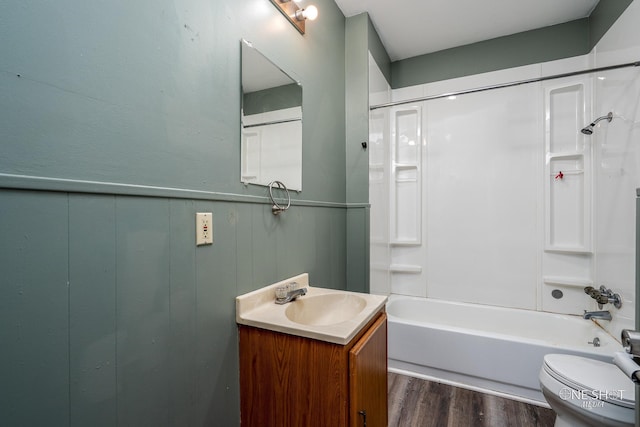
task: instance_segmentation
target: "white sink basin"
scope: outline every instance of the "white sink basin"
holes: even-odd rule
[[[317,326],[337,324],[352,319],[361,312],[367,305],[365,299],[360,296],[351,294],[332,293],[307,297],[301,297],[290,303],[285,310],[285,314],[287,318],[294,322],[306,325],[313,325]]]
[[[344,345],[350,342],[361,329],[383,309],[387,300],[386,296],[350,292],[310,286],[308,275],[305,273],[273,284],[243,295],[236,297],[236,322],[240,324]],[[299,286],[307,289],[307,294],[283,305],[275,304],[275,288],[296,281]]]

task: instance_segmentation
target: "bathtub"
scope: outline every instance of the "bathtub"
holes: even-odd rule
[[[540,405],[547,406],[539,387],[538,376],[545,354],[553,353],[573,354],[611,362],[614,352],[622,349],[621,345],[605,331],[592,321],[575,316],[403,296],[391,295],[387,304],[389,370],[504,396]],[[600,341],[600,348],[589,344],[596,336]]]

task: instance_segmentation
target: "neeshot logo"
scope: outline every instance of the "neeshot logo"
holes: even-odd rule
[[[562,388],[559,393],[559,397],[563,400],[579,400],[582,402],[581,406],[585,408],[598,407],[603,407],[606,400],[607,401],[622,401],[625,390],[575,390],[567,388]]]

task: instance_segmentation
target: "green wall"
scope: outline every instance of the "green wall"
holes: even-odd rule
[[[301,272],[309,272],[312,284],[346,289],[347,223],[345,146],[345,19],[332,0],[316,0],[323,18],[307,25],[308,33],[302,37],[268,1],[241,0],[233,4],[219,0],[108,2],[45,2],[8,0],[0,6],[0,125],[2,139],[0,157],[0,340],[0,424],[13,426],[190,425],[230,426],[239,424],[239,394],[234,296]],[[292,209],[279,217],[272,216],[265,188],[240,184],[240,38],[248,40],[303,83],[305,124],[303,131],[304,192],[292,194]],[[195,212],[213,211],[214,245],[195,248]]]
[[[370,259],[369,254],[370,217],[369,194],[369,167],[368,148],[363,148],[362,143],[369,142],[369,53],[373,57],[387,79],[391,77],[391,61],[367,13],[362,13],[346,19],[345,45],[346,63],[346,137],[346,182],[348,210],[347,219],[347,285],[350,291],[369,292]]]
[[[633,0],[599,0],[598,4],[589,17],[589,41],[590,49],[592,49],[604,35],[607,31],[626,9],[631,4]]]
[[[297,83],[290,84],[248,93],[244,93],[242,99],[242,110],[245,115],[250,115],[290,108],[295,107],[300,107],[302,104],[302,89]]]
[[[600,0],[598,4],[589,17],[565,23],[506,36],[396,61],[391,64],[391,87],[397,88],[421,84],[504,69],[533,64],[582,55],[589,53],[606,32],[633,0]]]
[[[367,12],[346,19],[345,44],[346,66],[345,64],[346,86],[345,100],[346,106],[346,198],[348,204],[347,225],[347,281],[349,290],[365,292],[369,292],[369,183],[368,150],[361,145],[369,140],[369,80],[368,71],[369,45],[371,24]]]
[[[391,80],[391,61],[381,40],[370,19],[367,19],[368,49],[380,70],[389,83]]]
[[[399,61],[392,62],[392,87],[397,88],[487,72],[581,55],[589,52],[589,42],[588,19],[583,19],[567,23],[525,32],[444,50]]]

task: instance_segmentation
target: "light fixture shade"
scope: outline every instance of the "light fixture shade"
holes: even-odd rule
[[[296,12],[296,19],[300,20],[301,21],[308,20],[312,21],[316,19],[318,15],[318,9],[314,5],[310,5],[305,8],[297,11]]]
[[[310,5],[303,10],[303,14],[306,18],[307,19],[312,21],[316,19],[318,16],[318,10],[316,6],[312,5]]]

